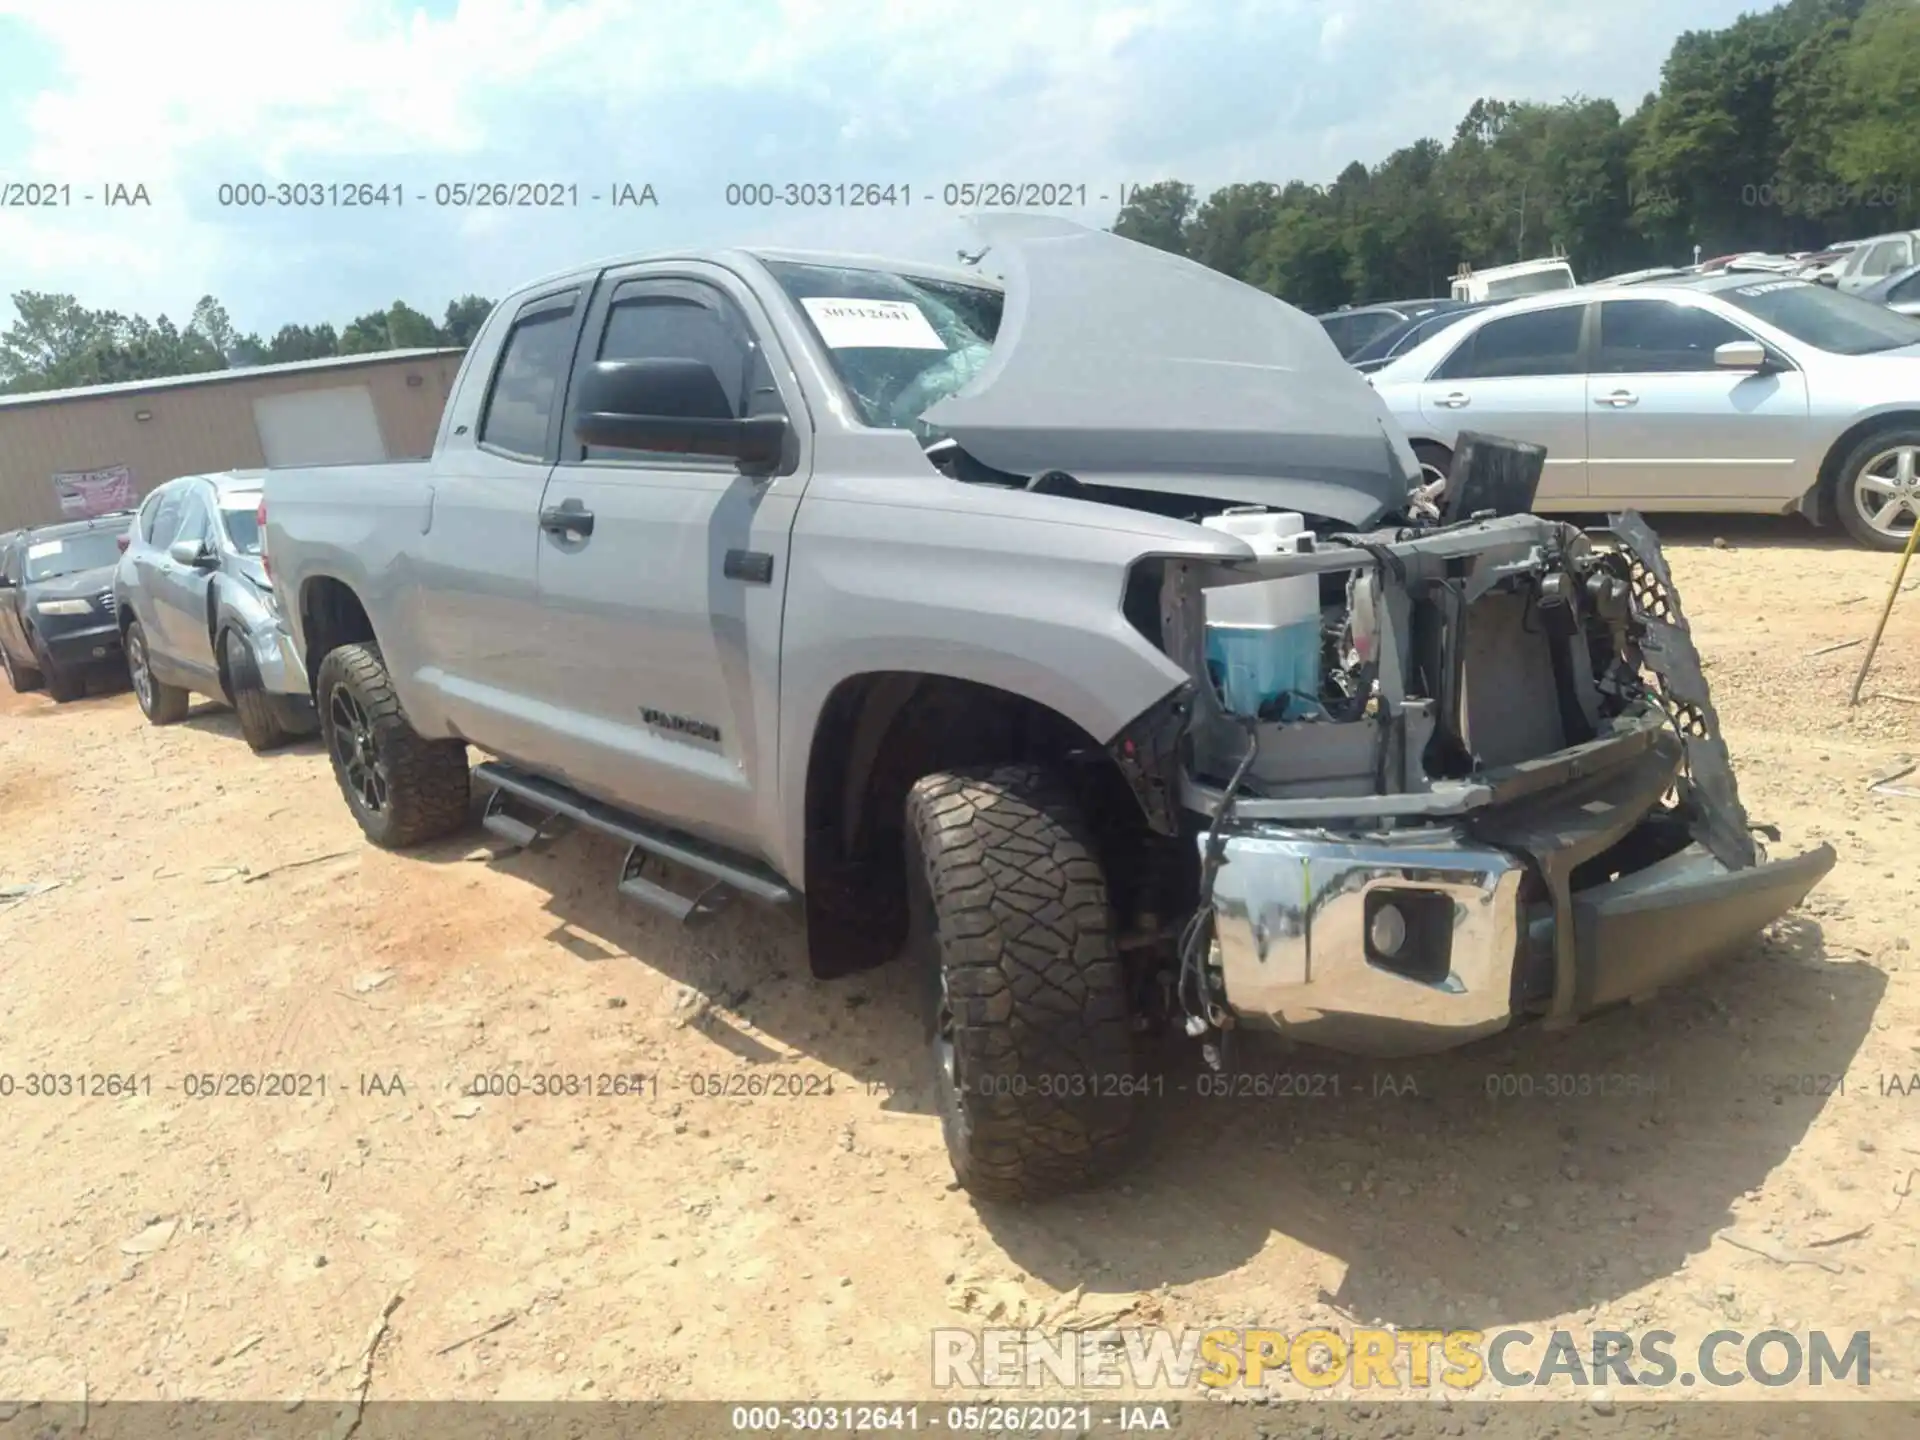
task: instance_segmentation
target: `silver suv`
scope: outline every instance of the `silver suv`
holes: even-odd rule
[[[184,719],[194,692],[234,706],[246,742],[259,753],[315,729],[307,687],[261,559],[258,507],[261,499],[261,471],[177,477],[153,490],[141,505],[114,578],[113,594],[131,682],[143,714],[157,726]]]

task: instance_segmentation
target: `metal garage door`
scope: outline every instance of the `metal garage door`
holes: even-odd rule
[[[255,420],[267,465],[278,466],[376,462],[389,458],[371,395],[365,384],[295,392],[258,398],[253,403]]]

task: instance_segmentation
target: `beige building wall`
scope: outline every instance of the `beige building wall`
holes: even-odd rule
[[[29,398],[0,406],[0,531],[62,520],[52,475],[127,464],[139,495],[178,475],[260,467],[265,461],[252,404],[259,397],[363,384],[370,391],[388,455],[398,459],[429,454],[461,357],[458,351],[264,374],[234,373],[231,378],[103,393],[34,403]]]

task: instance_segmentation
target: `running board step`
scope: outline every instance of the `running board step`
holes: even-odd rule
[[[495,760],[474,767],[474,781],[493,789],[484,823],[495,833],[514,840],[523,831],[532,836],[557,834],[544,823],[536,827],[507,811],[503,794],[562,822],[575,821],[625,841],[630,846],[617,885],[620,893],[691,925],[712,916],[735,891],[770,905],[783,906],[794,902],[794,891],[766,866],[695,837],[656,824],[586,796],[566,786]],[[710,883],[699,895],[689,900],[642,874],[648,859],[667,861],[706,876]]]
[[[497,789],[489,796],[481,822],[483,828],[505,840],[516,848],[537,852],[542,851],[573,825],[571,818],[551,810],[542,810],[533,821],[514,813],[512,803],[514,798],[506,789]]]

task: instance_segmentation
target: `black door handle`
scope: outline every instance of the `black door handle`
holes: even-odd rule
[[[569,500],[557,506],[543,508],[540,515],[541,528],[549,533],[562,537],[574,534],[585,536],[592,534],[594,527],[594,514],[576,500]]]

